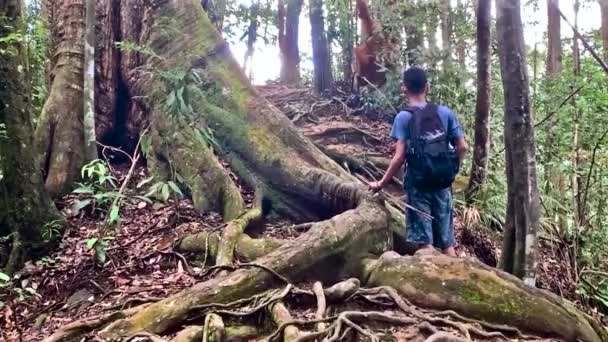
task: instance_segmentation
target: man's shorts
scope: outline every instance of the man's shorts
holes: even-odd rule
[[[444,189],[428,192],[421,191],[412,186],[406,187],[407,203],[414,208],[431,216],[431,218],[412,209],[407,208],[407,240],[410,242],[423,245],[432,245],[436,248],[443,249],[454,246],[455,242],[453,224],[452,195],[451,188]]]

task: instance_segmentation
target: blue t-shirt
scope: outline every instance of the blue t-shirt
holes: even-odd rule
[[[447,107],[443,106],[438,106],[438,113],[441,121],[448,135],[449,141],[453,144],[455,140],[462,138],[464,134],[456,115]],[[410,133],[408,127],[409,122],[412,117],[412,113],[405,111],[401,111],[395,118],[390,135],[393,138],[397,140],[408,141],[410,140]]]

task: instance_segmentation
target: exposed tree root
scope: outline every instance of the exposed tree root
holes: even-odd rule
[[[367,253],[377,253],[387,248],[390,237],[386,230],[378,230],[377,227],[386,227],[386,214],[375,201],[364,200],[357,209],[348,211],[329,220],[315,224],[310,231],[282,246],[268,255],[258,259],[257,263],[275,271],[291,281],[298,279],[304,273],[310,275],[313,268],[321,263],[330,264],[339,260],[343,264],[342,271],[348,272],[354,265],[343,261],[358,260]],[[226,276],[220,276],[198,284],[151,306],[130,318],[117,322],[106,329],[103,335],[109,338],[118,338],[142,331],[159,333],[177,324],[189,314],[194,307],[211,303],[225,303],[257,294],[276,284],[276,277],[265,270],[255,268],[239,269]],[[321,274],[316,276],[337,277],[338,273],[332,270],[331,274]]]
[[[347,299],[356,294],[360,287],[360,283],[359,279],[355,278],[351,278],[344,281],[337,283],[330,287],[324,290],[324,294],[327,299],[332,302],[336,302],[343,301]]]
[[[233,264],[236,246],[239,238],[243,233],[251,222],[255,220],[260,220],[262,217],[262,210],[257,208],[247,211],[226,225],[219,243],[216,260],[216,265],[220,266]],[[223,271],[222,275],[226,275],[228,271]]]
[[[44,342],[55,342],[64,341],[81,335],[100,328],[116,320],[132,316],[146,307],[151,304],[143,304],[136,307],[101,315],[95,316],[70,323],[66,325],[45,339]]]
[[[170,342],[188,342],[201,341],[203,337],[204,330],[204,326],[187,326],[176,334],[176,336]]]
[[[400,317],[380,312],[368,311],[370,312],[350,311],[343,311],[339,315],[322,319],[308,320],[294,320],[282,323],[277,329],[269,338],[269,342],[276,341],[278,337],[285,334],[285,329],[290,326],[295,325],[310,325],[323,322],[334,321],[328,328],[322,331],[308,334],[301,337],[296,341],[311,341],[320,338],[328,337],[325,341],[338,341],[344,334],[345,329],[349,328],[366,337],[373,341],[379,342],[381,340],[370,331],[356,323],[361,321],[368,322],[374,321],[388,323],[396,325],[406,325],[416,323],[416,320],[404,317]]]
[[[176,250],[183,252],[196,253],[207,257],[207,261],[212,261],[216,258],[220,241],[220,236],[214,233],[203,232],[191,235],[183,238],[176,242]],[[248,261],[252,261],[275,250],[286,242],[270,238],[254,239],[245,234],[241,234],[237,239],[237,241],[234,252],[239,260]]]
[[[312,289],[315,296],[317,300],[317,310],[315,314],[315,319],[319,320],[324,318],[326,311],[327,307],[326,300],[322,284],[321,282],[315,282]],[[316,326],[316,331],[322,331],[326,329],[324,322],[319,322]]]
[[[464,339],[453,335],[446,332],[437,332],[427,338],[424,342],[467,342],[471,340],[469,339]]]
[[[330,127],[320,132],[310,133],[312,134],[307,134],[307,137],[313,140],[321,140],[325,141],[330,140],[336,140],[342,142],[355,142],[362,143],[368,145],[373,145],[370,143],[381,144],[382,140],[368,132],[352,126],[353,127]]]
[[[277,302],[270,306],[270,312],[273,320],[277,326],[281,326],[288,323],[294,321],[289,311],[283,302]],[[299,329],[294,325],[284,325],[282,333],[284,342],[293,342],[298,341],[300,334]]]
[[[205,323],[203,333],[203,337],[202,341],[205,342],[212,341],[210,342],[223,341],[225,333],[225,328],[224,323],[221,316],[214,313],[208,313],[205,318]]]
[[[224,327],[224,337],[222,341],[227,342],[241,342],[250,340],[261,335],[261,332],[256,327],[245,325],[239,325],[235,326],[228,326]],[[203,338],[204,326],[189,326],[177,333],[177,335],[170,342],[200,342]]]
[[[464,316],[497,325],[485,325],[489,328],[500,328],[505,324],[536,334],[547,336],[556,336],[572,341],[579,339],[583,341],[608,341],[606,330],[593,324],[594,320],[583,313],[570,303],[545,291],[525,286],[520,280],[505,273],[491,268],[473,259],[452,258],[442,255],[395,256],[394,253],[386,253],[381,259],[364,261],[364,271],[361,275],[368,286],[386,286],[394,288],[399,294],[419,307],[438,310],[453,310]],[[476,328],[470,324],[463,326],[471,333],[485,336]],[[512,329],[498,329],[503,332],[520,333]],[[431,318],[431,322],[442,323],[441,318]]]

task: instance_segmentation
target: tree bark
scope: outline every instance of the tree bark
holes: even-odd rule
[[[48,98],[43,108],[35,133],[35,144],[40,160],[40,167],[43,171],[45,182],[45,189],[54,197],[60,196],[68,192],[73,183],[78,177],[81,167],[85,162],[83,115],[83,90],[84,22],[85,13],[83,0],[62,0],[51,2],[46,12],[49,16],[47,20],[53,39],[51,43],[51,80]]]
[[[86,0],[85,15],[85,30],[84,53],[84,69],[83,100],[84,103],[83,110],[84,115],[83,120],[84,129],[85,159],[88,162],[98,159],[95,118],[95,44],[95,23],[96,13],[94,0]]]
[[[280,77],[282,82],[289,84],[299,83],[300,79],[300,57],[298,41],[299,37],[299,20],[303,4],[303,0],[287,0],[287,6],[286,6],[284,34],[283,41],[280,46],[282,61]]]
[[[601,34],[603,43],[604,59],[608,61],[608,2],[604,0],[599,0],[601,11]]]
[[[478,0],[477,5],[477,92],[475,114],[475,123],[473,157],[468,188],[466,192],[468,203],[472,200],[486,181],[490,144],[490,125],[491,95],[491,4],[491,0]]]
[[[326,36],[323,12],[323,1],[319,0],[310,0],[310,15],[312,44],[313,54],[314,76],[314,88],[317,93],[320,94],[324,91],[331,88],[333,82],[331,62],[331,56],[329,52],[329,46]]]
[[[48,243],[61,237],[63,223],[50,197],[45,193],[41,176],[35,162],[32,134],[33,130],[31,107],[28,106],[29,89],[26,83],[23,68],[25,60],[21,43],[8,41],[0,44],[0,49],[8,52],[0,53],[0,237],[10,236],[11,248],[8,260],[0,260],[0,268],[6,273],[11,274],[19,268],[27,258],[34,256],[43,251]],[[23,3],[19,0],[0,1],[0,37],[6,37],[12,34],[16,34],[23,28],[22,13]],[[47,235],[42,229],[46,224]]]
[[[464,34],[458,34],[457,45],[456,49],[457,53],[458,63],[462,71],[466,71],[466,42]],[[456,21],[461,25],[463,25],[463,23],[466,19],[466,14],[467,16],[465,4],[462,3],[462,0],[457,0],[457,8],[456,13],[457,17]]]
[[[534,285],[535,279],[536,230],[539,223],[539,199],[536,176],[535,145],[533,119],[530,114],[528,74],[519,0],[497,1],[497,36],[500,47],[499,53],[504,94],[505,112],[505,137],[508,198],[501,266],[506,271],[524,279],[527,284]]]
[[[421,55],[423,48],[423,34],[417,22],[416,17],[418,10],[423,5],[419,2],[410,1],[407,6],[408,6],[407,10],[405,11],[404,28],[406,35],[406,40],[407,58],[406,65],[414,66],[415,65],[419,65],[421,61]]]
[[[426,17],[427,21],[425,24],[425,33],[428,45],[429,53],[432,64],[430,66],[431,70],[435,70],[437,66],[437,58],[439,50],[437,39],[438,25],[439,21],[438,8],[436,4],[431,2],[424,5],[426,12],[427,16]]]
[[[444,70],[448,68],[451,64],[452,60],[452,55],[451,51],[452,47],[453,25],[452,18],[452,12],[450,4],[450,0],[440,0],[439,4],[440,8],[441,32],[443,52],[446,54],[443,65]]]
[[[546,74],[549,80],[555,80],[562,70],[561,22],[559,4],[559,0],[547,0],[547,13],[548,21],[547,32],[548,36],[547,47]],[[555,145],[558,140],[557,134],[558,130],[551,130],[547,132],[546,143],[547,152],[545,158],[545,176],[549,181],[546,182],[546,191],[556,198],[560,198],[565,192],[564,186],[565,184],[563,175],[554,164],[560,161],[559,152],[559,148]],[[555,217],[561,233],[565,234],[566,230],[566,214],[557,206],[547,203],[548,216]],[[548,123],[549,127],[557,127],[559,119],[559,115],[553,115]]]
[[[548,11],[547,14],[548,20],[547,33],[548,37],[547,46],[547,53],[546,70],[547,76],[552,77],[561,72],[562,66],[561,28],[561,20],[559,12],[559,0],[547,0],[547,7]]]

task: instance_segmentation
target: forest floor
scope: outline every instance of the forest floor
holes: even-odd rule
[[[30,287],[35,289],[35,294],[12,293],[0,311],[0,340],[13,341],[39,341],[61,327],[80,318],[106,313],[121,307],[158,300],[204,279],[203,271],[207,265],[206,258],[195,260],[172,250],[176,241],[189,234],[207,231],[220,233],[225,225],[218,214],[199,215],[188,199],[166,204],[151,204],[136,200],[127,202],[121,212],[121,227],[106,252],[107,262],[103,268],[96,265],[92,252],[86,245],[88,240],[96,236],[101,220],[99,212],[86,209],[75,212],[72,207],[78,200],[78,195],[71,194],[57,204],[68,218],[68,227],[63,240],[58,249],[50,256],[26,266],[18,275],[22,288]],[[347,99],[339,96],[329,100],[316,97],[307,89],[295,89],[277,85],[259,87],[260,92],[288,115],[305,134],[323,148],[335,152],[337,156],[354,156],[365,161],[366,167],[352,171],[367,181],[376,179],[382,166],[391,156],[391,142],[389,136],[391,117],[356,115],[346,104]],[[500,242],[495,232],[479,227],[465,227],[457,216],[456,229],[459,255],[476,257],[494,267],[500,254]],[[550,246],[544,246],[539,261],[539,285],[574,301],[574,282],[564,277],[566,264]],[[405,328],[379,327],[392,337],[382,340],[409,341],[422,341],[430,334],[421,324]],[[252,235],[279,237],[285,240],[299,235],[290,221],[278,219],[266,224],[264,231],[248,232]],[[294,297],[289,301],[290,309],[296,317],[314,318],[314,298]],[[354,309],[365,305],[367,310],[389,311],[393,309],[354,299],[343,307],[337,306],[332,310]],[[398,180],[386,191],[396,199],[402,199],[403,193]],[[127,166],[117,165],[114,171],[120,183],[126,175]],[[139,166],[131,185],[146,177],[145,167]],[[243,188],[243,194],[251,207],[252,192]],[[260,316],[254,316],[250,324],[259,325]],[[19,295],[28,297],[24,300],[17,300]],[[271,334],[273,327],[266,327]],[[303,289],[311,284],[302,284]]]

